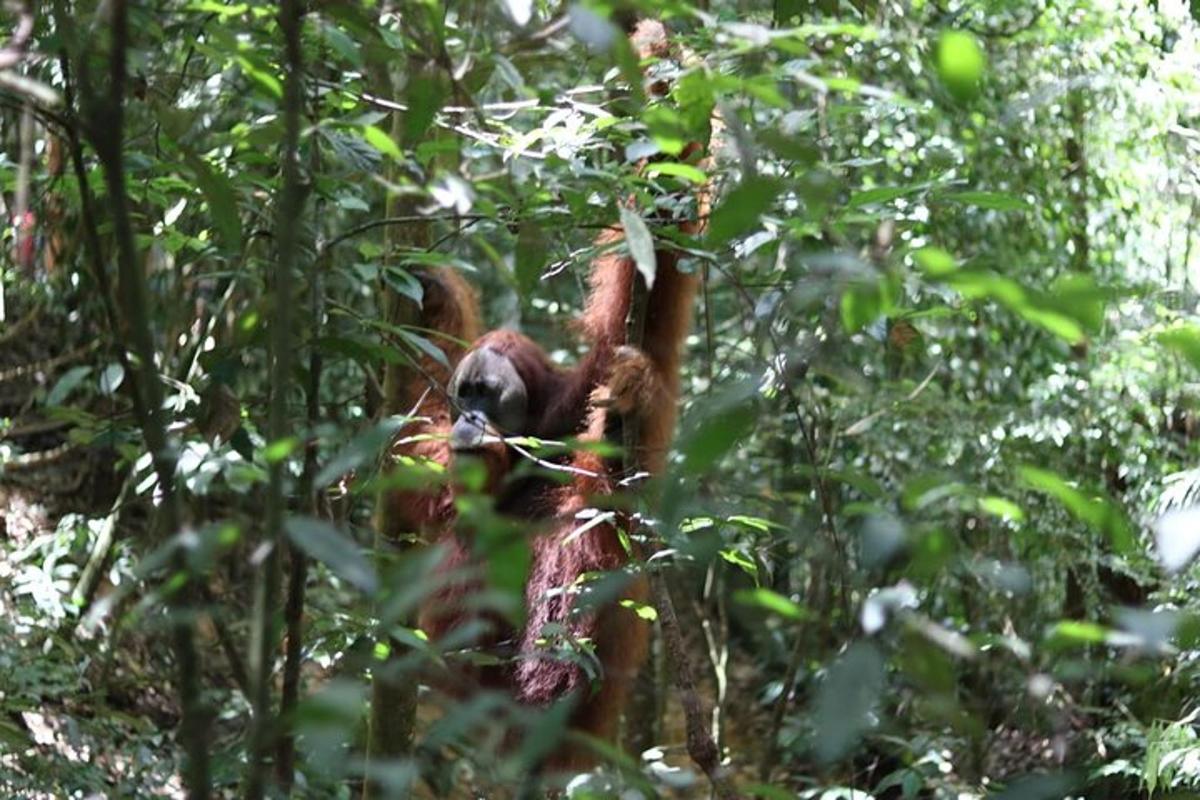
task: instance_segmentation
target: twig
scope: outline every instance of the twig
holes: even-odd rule
[[[67,363],[78,359],[90,353],[98,348],[99,340],[92,340],[86,344],[64,354],[37,362],[16,367],[0,372],[0,384],[18,380],[32,375],[38,372],[47,372]]]

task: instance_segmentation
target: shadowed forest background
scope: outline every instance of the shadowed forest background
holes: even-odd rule
[[[0,788],[4,797],[536,797],[556,787],[586,798],[1184,798],[1200,793],[1200,595],[1192,562],[1200,547],[1200,9],[1178,0],[668,0],[630,4],[517,0],[403,3],[5,0],[0,10]],[[641,268],[656,242],[701,281],[683,359],[680,421],[666,469],[628,502],[641,510],[629,571],[650,578],[655,598],[625,608],[655,631],[617,742],[588,741],[600,766],[579,775],[545,775],[539,760],[568,737],[566,706],[527,707],[499,690],[446,695],[427,680],[456,660],[494,658],[427,637],[414,616],[435,585],[438,551],[425,536],[382,537],[387,492],[453,482],[487,568],[474,604],[519,625],[533,528],[496,515],[484,473],[469,459],[442,474],[384,462],[411,408],[393,408],[395,381],[441,391],[417,366],[444,366],[445,333],[419,325],[430,270],[454,268],[477,290],[486,327],[517,327],[566,365],[584,352],[575,329],[599,232],[616,225]],[[666,22],[675,57],[639,65],[620,24],[633,14]],[[712,191],[706,231],[690,236],[663,221],[693,200]],[[521,440],[521,452],[560,464],[579,443]],[[591,643],[567,638],[559,653],[598,679]],[[714,129],[711,160],[684,157]],[[604,598],[605,575],[579,579]]]

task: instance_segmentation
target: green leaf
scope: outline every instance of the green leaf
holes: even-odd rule
[[[707,181],[707,175],[701,170],[689,164],[676,162],[655,162],[647,166],[646,175],[650,178],[661,174],[679,178],[701,186]]]
[[[1191,323],[1174,327],[1159,333],[1156,338],[1158,342],[1184,359],[1194,368],[1200,370],[1200,327]]]
[[[885,664],[879,651],[870,643],[860,642],[852,645],[840,659],[830,667],[824,680],[819,687],[815,704],[815,725],[821,735],[814,739],[815,754],[819,761],[829,763],[848,754],[869,727],[872,713],[878,702],[885,683]]]
[[[1111,545],[1118,554],[1128,553],[1134,549],[1135,543],[1130,523],[1121,509],[1106,498],[1087,494],[1072,486],[1053,472],[1032,466],[1023,466],[1018,469],[1018,475],[1027,486],[1045,492],[1059,501],[1072,516],[1108,537]]]
[[[707,470],[729,451],[745,439],[754,426],[757,414],[753,405],[748,402],[734,402],[719,402],[704,414],[702,421],[698,422],[681,442],[680,448],[684,457],[683,467],[686,474],[695,475]]]
[[[1029,204],[1020,198],[1006,193],[985,191],[963,191],[942,195],[943,199],[953,202],[991,210],[1004,211],[1025,211],[1030,209]]]
[[[449,93],[446,78],[441,69],[425,70],[417,75],[409,82],[406,94],[408,109],[403,118],[404,126],[404,141],[410,145],[418,142],[434,120]],[[381,148],[385,154],[392,155]]]
[[[739,590],[734,593],[734,600],[739,603],[760,608],[764,610],[792,620],[801,620],[810,618],[811,614],[803,607],[790,599],[771,590],[763,588]]]
[[[60,377],[46,397],[45,402],[46,406],[56,406],[61,404],[66,398],[91,372],[91,366],[77,366],[70,369]]]
[[[220,242],[228,253],[237,253],[241,250],[243,232],[235,193],[231,184],[224,174],[217,171],[205,160],[185,150],[185,161],[192,173],[197,185],[204,197]]]
[[[233,57],[237,64],[248,77],[271,97],[277,100],[281,100],[283,96],[282,81],[272,72],[268,66],[259,64],[246,55],[242,54]]]
[[[650,622],[655,622],[658,618],[657,612],[654,607],[629,599],[623,599],[618,602],[620,606],[631,610],[641,619]]]
[[[122,384],[125,376],[124,368],[120,363],[114,362],[107,365],[102,372],[100,378],[100,389],[101,393],[107,396],[112,396]]]
[[[514,261],[514,271],[518,288],[523,296],[529,296],[537,285],[547,260],[549,249],[548,239],[542,227],[532,222],[526,221],[521,224],[517,239]]]
[[[1059,622],[1050,630],[1049,637],[1061,643],[1077,645],[1100,644],[1106,642],[1108,635],[1108,629],[1098,624],[1084,621],[1063,620]]]
[[[652,138],[662,152],[674,156],[681,153],[689,137],[681,117],[675,110],[662,104],[658,104],[646,109],[642,115],[642,120],[646,125]]]
[[[415,350],[429,357],[437,363],[447,367],[450,366],[446,355],[443,350],[431,342],[426,336],[403,329],[397,329],[397,334],[409,345]]]
[[[883,312],[884,300],[878,283],[852,283],[843,291],[840,310],[843,326],[847,333],[856,333],[880,317]]]
[[[643,219],[634,210],[621,205],[620,210],[620,219],[625,232],[626,242],[635,261],[638,270],[642,275],[648,289],[653,286],[657,269],[657,261],[653,238]]]
[[[746,179],[726,196],[721,204],[711,215],[707,239],[710,246],[716,247],[725,243],[734,237],[749,231],[760,224],[762,215],[769,209],[781,189],[780,183],[774,179],[756,176]]]
[[[312,517],[292,516],[285,520],[284,527],[290,541],[312,558],[325,564],[332,572],[369,595],[378,590],[378,581],[373,567],[354,541],[345,536],[329,523]]]
[[[727,562],[736,566],[748,575],[757,580],[758,568],[754,561],[742,551],[729,548],[725,548],[720,551],[721,557]]]
[[[928,189],[928,184],[889,187],[878,187],[857,192],[853,194],[847,203],[847,208],[852,209],[868,205],[886,203],[899,198]]]
[[[968,101],[977,95],[986,65],[986,57],[975,35],[965,31],[945,31],[939,38],[937,46],[937,68],[940,79],[950,94],[960,102]]]
[[[382,154],[398,161],[403,161],[403,155],[399,147],[386,132],[373,125],[365,125],[362,130],[363,139]]]
[[[952,273],[958,269],[958,265],[952,255],[944,250],[934,247],[925,247],[913,253],[914,262],[930,277],[943,277]]]
[[[979,499],[979,506],[984,512],[1008,521],[1019,522],[1026,518],[1023,510],[1015,503],[1002,497],[990,496]]]
[[[285,459],[291,455],[297,448],[301,441],[296,437],[286,437],[284,438],[267,444],[263,451],[264,459],[269,463],[275,463]]]
[[[323,466],[314,478],[314,488],[322,489],[330,485],[349,472],[376,460],[384,447],[404,424],[404,418],[391,417],[382,420],[357,435],[340,451]]]

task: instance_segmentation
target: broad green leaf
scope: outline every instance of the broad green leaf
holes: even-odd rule
[[[871,718],[884,687],[885,667],[882,656],[871,643],[860,642],[852,645],[841,658],[830,667],[824,680],[818,688],[814,712],[814,723],[819,734],[813,741],[815,755],[820,762],[828,763],[848,755],[871,724]]]
[[[681,120],[689,138],[695,141],[708,141],[715,102],[713,86],[709,74],[704,70],[696,69],[689,71],[682,76],[672,89],[672,97],[678,107]]]
[[[415,75],[408,85],[405,98],[408,105],[408,110],[403,117],[404,131],[404,141],[410,146],[418,142],[434,120],[449,92],[445,75],[441,69],[433,68]],[[398,158],[399,157],[380,147],[382,153]],[[378,147],[369,137],[369,142]]]
[[[893,187],[878,187],[857,192],[851,196],[846,206],[851,209],[873,204],[886,203],[899,198],[922,191],[929,187],[925,184]]]
[[[701,185],[706,182],[707,176],[703,171],[689,164],[676,162],[654,162],[647,166],[646,172],[647,176],[652,177],[659,175],[667,175],[680,178],[695,184]]]
[[[246,55],[242,54],[234,57],[238,65],[247,76],[270,96],[277,100],[281,100],[283,96],[282,81],[265,65],[260,65]]]
[[[527,297],[532,293],[540,278],[547,259],[549,248],[548,239],[542,227],[533,222],[526,221],[522,223],[518,234],[514,259],[514,272],[518,288],[522,295]]]
[[[764,610],[792,620],[803,620],[811,616],[805,608],[790,599],[771,590],[764,588],[739,590],[734,593],[734,600],[739,603],[760,608]]]
[[[114,362],[107,365],[102,372],[100,378],[100,389],[101,393],[107,396],[113,395],[122,384],[125,376],[125,372],[123,367],[120,363]]]
[[[287,458],[294,452],[300,444],[300,440],[295,437],[286,437],[277,441],[267,444],[263,451],[263,456],[267,463],[274,463]]]
[[[380,452],[404,423],[404,417],[391,417],[382,420],[357,435],[340,451],[321,468],[314,479],[314,488],[322,489],[330,485],[347,473],[375,460],[379,457]]]
[[[676,110],[665,105],[659,104],[645,109],[642,114],[642,118],[652,138],[662,152],[672,156],[676,156],[681,153],[689,137],[682,119]]]
[[[697,475],[708,469],[749,434],[755,423],[755,411],[748,402],[720,410],[708,415],[680,445],[684,458],[684,471],[690,475]]]
[[[645,223],[637,212],[622,205],[620,209],[620,219],[625,232],[626,242],[635,261],[638,270],[642,275],[648,289],[653,286],[657,270],[657,261],[653,238]]]
[[[1157,335],[1157,341],[1165,347],[1183,358],[1194,368],[1200,370],[1200,326],[1192,324],[1186,324],[1173,327],[1162,332]]]
[[[432,359],[437,363],[447,367],[450,366],[444,351],[433,343],[424,335],[400,328],[397,332],[403,340],[415,350]]]
[[[958,265],[952,255],[939,248],[933,247],[925,247],[913,253],[914,262],[930,277],[943,277],[952,273],[958,269]]]
[[[979,506],[984,512],[1008,521],[1017,522],[1023,521],[1025,517],[1023,510],[1015,503],[1002,497],[991,496],[979,498]]]
[[[1098,624],[1084,621],[1063,620],[1054,625],[1048,636],[1053,640],[1058,640],[1059,644],[1081,645],[1105,643],[1108,636],[1108,629]]]
[[[1001,192],[981,191],[964,191],[946,194],[941,197],[949,201],[991,210],[1004,211],[1022,211],[1029,210],[1029,204],[1020,198],[1013,195]]]
[[[347,537],[326,521],[310,517],[290,516],[284,521],[284,527],[290,541],[312,558],[323,563],[335,574],[369,595],[378,589],[378,581],[373,566],[354,541]]]
[[[986,57],[976,37],[968,31],[944,31],[939,38],[937,46],[937,66],[939,77],[949,93],[957,100],[964,102],[977,96],[986,65]]]
[[[66,398],[91,372],[91,366],[77,366],[70,369],[61,376],[47,395],[45,402],[47,406],[56,406],[61,404]]]
[[[840,308],[842,324],[847,333],[856,333],[880,317],[883,313],[884,303],[879,284],[853,283],[846,287],[842,295]]]
[[[242,246],[242,226],[238,209],[237,198],[232,185],[226,176],[200,157],[185,152],[185,161],[192,173],[198,187],[204,196],[214,227],[225,250],[229,253],[239,253]]]
[[[708,243],[714,247],[720,246],[734,237],[747,232],[760,225],[762,216],[772,205],[781,188],[779,182],[771,178],[759,177],[750,177],[730,192],[711,215],[708,233]]]
[[[382,154],[398,161],[403,161],[403,155],[399,147],[386,132],[373,125],[365,125],[362,130],[363,139]]]
[[[1018,475],[1027,486],[1046,493],[1058,500],[1072,516],[1108,537],[1113,549],[1118,553],[1131,552],[1135,544],[1131,527],[1122,510],[1107,498],[1087,494],[1072,486],[1055,473],[1044,469],[1028,465],[1018,468]]]

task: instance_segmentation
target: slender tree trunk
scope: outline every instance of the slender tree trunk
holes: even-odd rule
[[[276,199],[276,259],[272,279],[269,357],[271,395],[268,413],[267,439],[272,443],[282,442],[290,435],[292,426],[286,409],[293,348],[292,312],[299,220],[305,202],[299,163],[299,140],[303,95],[303,73],[301,31],[304,10],[301,0],[281,0],[279,16],[285,74],[283,104],[284,140],[281,153],[282,167],[281,183]],[[281,556],[285,543],[283,523],[287,500],[285,483],[286,457],[277,457],[270,465],[262,559],[257,566],[250,663],[253,717],[250,746],[250,761],[245,786],[247,800],[263,798],[269,772],[267,763],[275,732],[270,689],[279,631],[278,602],[281,579]]]
[[[365,758],[368,774],[363,786],[363,800],[379,796],[380,789],[370,778],[371,766],[381,760],[391,760],[412,751],[417,705],[417,681],[397,675],[397,666],[403,653],[403,645],[380,630],[380,638],[387,643],[388,656],[384,661],[375,663],[371,680],[371,699]],[[398,252],[429,248],[432,241],[431,223],[419,217],[417,200],[410,196],[389,196],[385,212],[387,217],[413,217],[418,220],[402,225],[389,225],[385,233],[386,251],[390,259]],[[406,363],[389,363],[384,366],[380,412],[385,417],[409,412],[409,386],[421,377]],[[413,301],[381,282],[381,304],[386,322],[395,326],[411,326],[417,322],[419,310]],[[386,553],[396,545],[383,534],[389,528],[385,504],[377,502],[373,520],[375,549],[381,573],[387,568]],[[404,119],[400,113],[393,113],[391,133],[394,140],[409,147],[414,143],[406,141]],[[422,66],[418,57],[412,55],[407,64],[409,75],[416,75]],[[386,82],[393,93],[397,90],[392,81]]]
[[[85,109],[88,134],[103,167],[116,245],[119,280],[119,312],[133,357],[127,362],[132,368],[134,407],[156,473],[161,499],[158,526],[160,534],[175,538],[184,522],[183,504],[175,482],[177,448],[168,437],[156,360],[148,293],[136,247],[126,187],[123,152],[126,64],[128,41],[128,10],[124,0],[113,0],[106,8],[110,30],[108,90],[104,98],[93,90],[85,63],[80,87]],[[184,747],[184,782],[190,797],[204,799],[211,794],[208,753],[208,713],[201,696],[201,665],[194,638],[194,581],[190,578],[168,597],[171,614],[171,633],[179,674],[179,688],[182,713],[180,737]],[[177,546],[173,566],[178,574],[189,575],[186,553]],[[62,31],[68,39],[73,31],[69,26]]]

